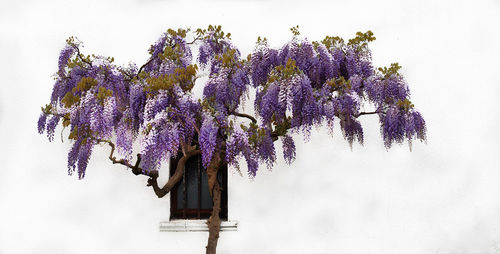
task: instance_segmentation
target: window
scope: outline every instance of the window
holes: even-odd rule
[[[171,207],[170,220],[177,219],[208,219],[210,216],[212,211],[213,203],[209,193],[206,170],[202,165],[201,158],[201,154],[188,159],[185,166],[184,174],[182,178],[171,191],[171,199],[170,203]],[[227,220],[227,165],[222,165],[218,172],[218,179],[219,183],[222,188],[221,197],[221,211],[219,215],[222,220]],[[178,160],[183,155],[181,154],[176,158],[170,158],[170,176],[174,175]]]

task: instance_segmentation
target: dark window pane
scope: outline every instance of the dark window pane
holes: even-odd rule
[[[198,161],[196,157],[192,157],[187,161],[185,171],[186,186],[187,198],[187,208],[189,209],[198,208],[198,181],[197,177],[198,173]]]
[[[177,199],[176,197],[177,203],[177,209],[183,209],[184,207],[184,182],[182,178],[177,185],[177,189],[176,193]]]
[[[203,168],[201,171],[202,172],[201,185],[201,209],[212,209],[213,205],[212,199],[211,199],[208,186],[208,181],[207,176],[206,169]]]

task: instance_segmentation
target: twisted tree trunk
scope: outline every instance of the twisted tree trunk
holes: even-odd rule
[[[158,176],[156,175],[148,179],[148,186],[152,186],[155,193],[159,198],[161,198],[170,192],[171,189],[181,180],[184,173],[185,165],[189,158],[195,155],[201,154],[201,150],[193,149],[186,152],[184,156],[179,159],[176,169],[174,173],[163,187],[159,187],[157,180]]]
[[[221,208],[221,188],[218,182],[217,177],[218,170],[220,166],[221,161],[221,157],[219,153],[214,155],[214,156],[207,170],[208,182],[210,194],[212,198],[213,202],[213,209],[210,218],[206,221],[209,229],[209,235],[208,242],[206,248],[206,254],[215,254],[219,236],[221,221],[219,215]]]

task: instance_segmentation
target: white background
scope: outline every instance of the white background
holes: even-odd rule
[[[338,35],[348,38],[358,31],[372,30],[377,38],[371,45],[375,66],[399,62],[412,92],[412,100],[428,123],[428,144],[415,143],[411,153],[406,145],[384,150],[377,118],[368,116],[362,120],[365,130],[365,146],[355,145],[351,151],[336,127],[336,133],[332,139],[323,128],[314,132],[309,143],[297,138],[297,160],[289,167],[281,159],[271,172],[263,168],[254,180],[230,173],[229,184],[229,218],[240,221],[239,232],[222,232],[218,247],[219,253],[500,253],[500,182],[499,135],[500,1],[418,1],[411,3],[396,1],[332,1],[328,2],[252,1],[103,1],[89,0],[85,1],[1,1],[0,9],[0,253],[203,253],[208,233],[159,233],[158,223],[169,218],[169,198],[157,199],[143,177],[136,177],[121,167],[107,161],[108,147],[101,147],[95,150],[83,181],[66,175],[68,142],[61,143],[59,128],[53,143],[37,133],[36,124],[41,106],[49,102],[59,52],[68,36],[75,35],[85,43],[84,52],[113,56],[121,65],[132,61],[141,64],[148,59],[147,49],[168,27],[205,27],[209,24],[221,24],[244,54],[250,53],[258,36],[266,36],[276,48],[291,38],[289,27],[299,24],[302,35],[312,40],[320,40],[326,35]]]

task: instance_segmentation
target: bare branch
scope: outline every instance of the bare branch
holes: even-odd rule
[[[127,72],[121,69],[119,71],[123,74],[127,76],[128,78],[127,80],[129,81],[133,79],[135,76],[134,76]]]
[[[202,36],[200,35],[198,36],[193,39],[193,41],[185,43],[188,45],[194,44],[194,43],[202,38]]]
[[[253,123],[257,123],[256,117],[255,119],[253,116],[243,113],[233,112],[232,111],[231,115],[238,116],[238,117],[242,117],[250,119]]]
[[[141,168],[139,166],[141,159],[141,155],[137,153],[137,159],[135,165],[132,165],[127,161],[123,159],[117,159],[114,155],[115,148],[115,144],[109,140],[97,139],[90,137],[95,140],[99,143],[106,143],[111,147],[111,151],[109,157],[113,164],[120,164],[132,169],[132,173],[135,175],[145,175],[151,177],[158,177],[158,171],[154,170],[150,171],[145,171]]]
[[[77,51],[77,55],[80,59],[83,62],[87,64],[91,67],[92,67],[92,63],[86,60],[81,53],[78,46],[74,45],[72,45],[75,50]]]
[[[374,111],[372,112],[360,112],[359,114],[355,115],[356,118],[362,115],[363,115],[379,114],[380,113],[385,114],[385,112],[378,111]]]

